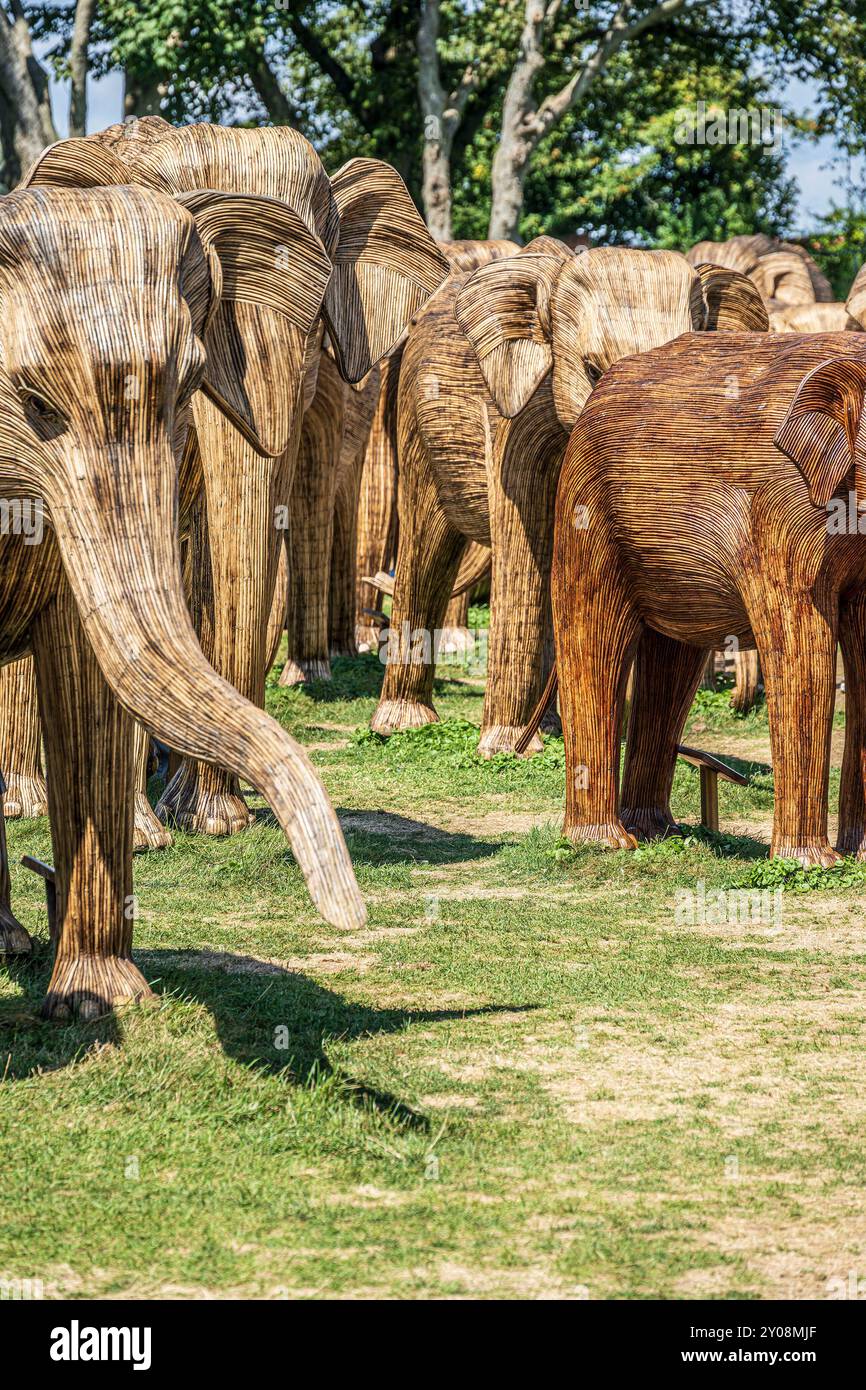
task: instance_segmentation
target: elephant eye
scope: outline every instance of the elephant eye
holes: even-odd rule
[[[597,384],[603,374],[602,369],[588,359],[584,358],[583,362],[584,368],[589,379],[591,386]]]
[[[61,412],[36,391],[22,387],[21,392],[25,416],[35,432],[44,438],[51,438],[63,431],[68,423]]]

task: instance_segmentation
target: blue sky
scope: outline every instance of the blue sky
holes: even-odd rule
[[[826,168],[838,151],[831,136],[816,143],[788,144],[788,169],[798,181],[800,196],[791,232],[802,233],[813,229],[816,221],[835,202],[843,202],[842,191],[833,183],[843,171]],[[118,71],[97,82],[90,81],[88,89],[88,129],[97,130],[122,118],[122,76]],[[51,82],[51,89],[55,121],[60,134],[66,134],[69,99],[68,83]],[[786,102],[801,111],[815,106],[816,92],[807,83],[791,83],[785,94]],[[862,160],[855,169],[863,183],[864,170]]]

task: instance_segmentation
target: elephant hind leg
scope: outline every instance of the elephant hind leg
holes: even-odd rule
[[[64,582],[57,596],[38,617],[32,628],[36,675],[44,733],[49,804],[57,895],[57,929],[55,963],[43,1011],[47,1017],[92,1019],[110,1011],[117,1003],[149,997],[149,987],[130,957],[135,904],[132,889],[132,724],[104,680],[80,621],[71,593]]]
[[[840,857],[829,845],[827,825],[828,786],[835,680],[838,600],[834,594],[817,594],[815,585],[804,580],[800,585],[751,582],[744,596],[763,671],[768,709],[775,784],[775,804],[771,856],[797,859],[805,866],[832,866]]]
[[[150,746],[150,735],[137,721],[134,726],[134,750],[133,754],[134,776],[134,832],[133,847],[136,852],[170,847],[174,843],[171,833],[157,818],[147,796],[147,770]]]
[[[629,722],[621,801],[621,820],[628,830],[640,839],[659,838],[677,829],[669,806],[677,749],[683,726],[706,664],[707,653],[704,649],[688,646],[648,628],[643,631],[638,644],[634,666],[634,685]]]

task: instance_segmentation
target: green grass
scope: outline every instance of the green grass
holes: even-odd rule
[[[341,934],[318,919],[281,835],[264,810],[250,833],[223,842],[179,835],[171,851],[136,858],[136,955],[158,1001],[87,1026],[42,1024],[37,1013],[50,969],[40,883],[17,866],[24,851],[51,858],[45,822],[8,824],[15,910],[42,942],[32,963],[0,973],[0,1160],[3,1176],[0,1278],[42,1279],[47,1296],[744,1298],[823,1297],[827,1279],[859,1267],[861,1230],[850,1220],[864,1182],[862,868],[807,875],[766,862],[772,795],[765,711],[737,720],[716,695],[695,705],[688,740],[708,739],[751,777],[747,788],[721,784],[721,834],[700,831],[697,773],[679,763],[672,800],[683,834],[632,854],[570,848],[559,840],[564,782],[561,740],[549,738],[540,758],[479,760],[474,754],[484,686],[461,668],[445,668],[434,697],[444,723],[386,741],[365,734],[383,670],[371,657],[335,664],[334,681],[296,692],[268,683],[268,707],[308,746],[340,812],[370,915],[367,929]],[[770,916],[736,915],[763,894]]]

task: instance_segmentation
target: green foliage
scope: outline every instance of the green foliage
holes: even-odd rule
[[[817,891],[837,891],[842,888],[864,888],[866,884],[866,864],[848,856],[833,866],[825,868],[820,866],[804,867],[798,860],[778,858],[757,861],[750,868],[742,886],[771,889],[780,888],[785,891],[799,894]]]
[[[354,734],[353,741],[357,747],[378,750],[386,763],[396,768],[409,764],[429,770],[472,770],[488,780],[503,780],[510,784],[540,781],[549,771],[564,769],[564,747],[562,738],[551,736],[545,738],[543,752],[529,759],[519,758],[509,753],[502,753],[488,759],[480,757],[476,751],[479,734],[478,726],[465,719],[452,718],[384,737],[365,726]]]
[[[804,241],[804,245],[830,279],[837,299],[844,302],[847,296],[854,278],[866,259],[866,208],[862,207],[835,207],[823,219],[815,233]]]
[[[796,186],[785,174],[783,152],[756,144],[690,144],[682,142],[684,113],[703,101],[709,111],[755,110],[772,103],[767,88],[739,68],[721,65],[677,72],[677,63],[691,65],[691,54],[658,54],[658,63],[646,63],[644,55],[623,54],[607,75],[603,87],[591,96],[586,107],[565,120],[540,147],[528,179],[523,234],[578,232],[595,242],[640,244],[685,249],[701,239],[722,240],[732,235],[762,231],[773,235],[787,226],[795,203]]]
[[[702,238],[721,239],[741,232],[786,230],[796,191],[785,171],[783,154],[751,145],[687,146],[676,142],[677,111],[700,100],[736,109],[772,104],[785,76],[812,67],[823,87],[819,113],[802,127],[819,135],[834,121],[843,148],[857,149],[866,120],[856,91],[840,92],[837,72],[853,70],[851,56],[831,47],[846,40],[852,22],[821,0],[793,23],[790,5],[774,4],[753,16],[730,0],[716,0],[699,27],[686,11],[643,33],[618,53],[583,98],[539,146],[528,175],[521,235],[583,233],[592,241],[685,247]],[[417,0],[294,0],[285,7],[268,0],[106,0],[97,9],[92,48],[94,74],[122,66],[131,91],[149,98],[170,120],[206,119],[238,123],[290,119],[310,137],[330,169],[360,153],[392,161],[418,200],[423,136],[417,98]],[[478,79],[457,130],[452,155],[455,236],[485,236],[489,214],[491,164],[499,139],[503,95],[517,49],[524,0],[444,0],[439,47],[442,84],[449,92],[469,66]],[[536,98],[564,85],[592,50],[613,11],[609,0],[591,0],[585,5],[560,8],[549,42],[545,68],[536,81]],[[33,6],[38,35],[54,37],[54,69],[63,72],[71,27],[71,9]],[[767,79],[756,76],[755,51],[760,50]]]

